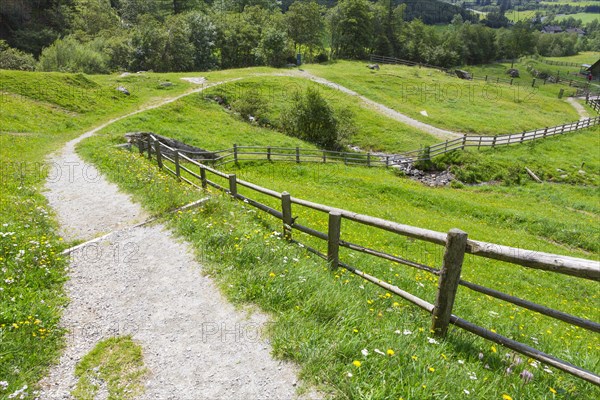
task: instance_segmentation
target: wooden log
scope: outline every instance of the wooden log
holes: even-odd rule
[[[159,141],[155,139],[154,138],[154,142],[156,157],[158,166],[161,170],[163,167],[163,162],[162,158],[161,145]]]
[[[329,211],[328,236],[328,248],[327,259],[330,269],[333,270],[337,269],[339,265],[339,248],[341,229],[341,222],[342,214],[338,211]]]
[[[457,229],[452,229],[448,234],[442,268],[439,275],[437,295],[433,312],[431,329],[437,337],[445,337],[447,332],[458,286],[467,242],[467,234]]]
[[[292,229],[293,221],[291,203],[291,195],[287,192],[282,192],[281,195],[282,212],[283,220],[283,235],[286,240],[292,240]]]
[[[148,159],[151,160],[152,158],[152,139],[150,135],[148,135],[147,138],[148,155]]]
[[[228,175],[229,187],[229,192],[232,197],[236,198],[238,194],[237,191],[237,184],[236,175],[234,174],[230,174]]]
[[[174,155],[175,171],[176,175],[179,180],[181,179],[180,157],[180,153],[177,151],[175,151]]]
[[[202,188],[205,189],[207,188],[207,184],[206,169],[204,166],[200,166],[200,170],[201,184]]]
[[[465,281],[461,279],[459,284],[477,292],[485,294],[511,303],[519,306],[562,321],[574,325],[584,328],[597,333],[600,333],[600,324],[595,322],[553,309],[507,294],[480,285]]]
[[[468,321],[453,315],[451,319],[451,323],[465,330],[475,334],[485,339],[489,340],[518,352],[528,357],[549,365],[583,379],[600,387],[600,377],[592,372],[586,370],[575,366],[567,362],[558,359],[529,346],[508,338],[486,329],[480,327]]]
[[[537,176],[537,175],[527,167],[525,167],[525,169],[529,176],[537,182],[540,183],[544,182],[538,177]]]

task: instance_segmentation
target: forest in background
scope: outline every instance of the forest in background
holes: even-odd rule
[[[586,32],[585,36],[566,33],[549,35],[540,33],[542,22],[535,20],[510,23],[504,14],[508,7],[515,7],[505,0],[487,2],[480,6],[493,7],[485,16],[473,13],[466,8],[466,3],[455,5],[435,0],[408,1],[388,0],[371,1],[367,0],[283,0],[47,0],[3,0],[0,4],[0,69],[10,69],[98,73],[147,70],[160,72],[222,69],[265,65],[280,67],[295,62],[297,53],[302,53],[304,60],[322,62],[332,58],[361,59],[373,53],[447,67],[468,64],[479,64],[530,54],[549,56],[573,55],[580,51],[600,51],[600,23],[596,20],[584,25],[578,20],[562,20],[564,27],[581,26]]]

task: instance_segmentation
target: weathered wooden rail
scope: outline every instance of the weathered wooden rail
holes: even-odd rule
[[[342,267],[372,283],[385,289],[416,305],[432,315],[431,328],[437,336],[446,336],[449,324],[454,325],[527,356],[600,386],[600,375],[576,366],[452,314],[456,294],[459,286],[505,301],[596,333],[600,333],[600,323],[546,307],[542,305],[461,279],[461,269],[465,253],[480,257],[502,261],[529,268],[548,271],[600,282],[600,263],[596,261],[526,250],[468,239],[467,233],[454,229],[446,233],[400,224],[395,222],[360,214],[294,197],[286,192],[280,193],[237,178],[235,174],[228,174],[194,160],[163,144],[150,135],[144,146],[139,146],[141,154],[146,149],[148,158],[156,160],[158,166],[184,181],[199,188],[214,187],[282,221],[284,238],[299,243],[293,236],[294,229],[327,242],[327,255],[305,244],[306,249],[324,259],[332,270]],[[347,220],[404,236],[446,247],[443,262],[440,269],[340,239],[343,220]],[[392,284],[379,279],[340,260],[339,251],[340,246],[348,249],[421,270],[438,276],[438,287],[435,303],[428,302]],[[328,214],[328,232],[322,232],[300,224],[293,216],[293,206],[303,207]],[[239,187],[277,199],[282,207],[276,209],[240,193]],[[165,148],[175,154],[172,158],[163,155]],[[222,185],[208,178],[208,174],[222,180]]]
[[[467,135],[420,149],[397,154],[346,152],[302,148],[298,147],[252,146],[239,146],[235,144],[229,149],[210,152],[212,159],[203,161],[215,167],[246,161],[255,161],[264,160],[272,162],[280,161],[302,163],[321,163],[334,162],[371,167],[388,167],[400,164],[407,164],[427,160],[443,154],[468,148],[497,147],[523,143],[529,141],[543,139],[595,126],[600,124],[600,116],[557,126],[544,128],[512,134],[491,136],[483,136]],[[600,100],[588,97],[588,104],[600,113]]]

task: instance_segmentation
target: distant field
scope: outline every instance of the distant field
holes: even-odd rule
[[[579,19],[582,20],[582,23],[585,24],[592,22],[594,20],[599,20],[600,18],[599,14],[591,13],[578,13],[574,14],[562,15],[557,15],[555,19],[560,20],[565,19],[571,17],[575,19]]]
[[[545,85],[531,89],[531,78],[527,78],[522,84],[520,80],[515,80],[515,85],[487,83],[482,81],[465,81],[433,69],[401,66],[383,65],[380,71],[374,72],[368,70],[365,63],[357,62],[340,61],[327,65],[304,65],[306,70],[347,87],[367,97],[423,122],[439,127],[466,133],[494,134],[511,133],[553,125],[558,125],[578,119],[578,114],[566,101],[556,98],[560,88],[555,85]],[[422,115],[421,111],[426,111],[428,116]],[[506,78],[504,71],[500,76]]]
[[[558,57],[545,57],[545,59],[556,61],[560,61],[591,64],[599,60],[600,60],[600,52],[582,52],[574,56]]]
[[[595,5],[599,5],[600,1],[576,1],[562,0],[559,0],[555,1],[541,1],[540,4],[543,5],[563,5],[568,4],[574,6],[580,6],[582,7]]]

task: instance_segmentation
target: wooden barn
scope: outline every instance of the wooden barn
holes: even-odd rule
[[[587,73],[590,73],[591,71],[594,80],[600,80],[600,59],[586,69]]]

